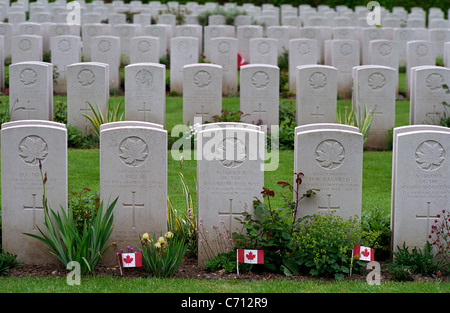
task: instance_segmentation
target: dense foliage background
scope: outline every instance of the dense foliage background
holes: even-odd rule
[[[218,4],[222,4],[229,2],[235,2],[240,5],[244,3],[252,3],[256,5],[261,5],[266,3],[270,3],[279,6],[283,4],[290,4],[294,6],[297,6],[301,4],[308,4],[314,7],[323,4],[332,7],[339,5],[345,5],[351,8],[361,5],[366,7],[370,0],[342,0],[338,1],[332,0],[240,0],[232,1],[216,0]],[[450,0],[378,0],[381,6],[382,6],[389,10],[396,6],[401,6],[408,10],[413,7],[420,7],[426,10],[432,7],[437,7],[442,9],[447,17],[447,12],[450,7]],[[203,4],[206,2],[210,2],[210,0],[199,0],[198,3]],[[178,2],[183,4],[191,0],[182,0]],[[148,3],[151,0],[143,0],[144,3]],[[165,3],[169,0],[161,0],[161,3]],[[131,0],[124,0],[125,4]],[[110,0],[106,2],[112,2]]]

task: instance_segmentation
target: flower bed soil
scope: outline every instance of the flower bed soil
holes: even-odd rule
[[[227,273],[222,270],[212,272],[198,267],[196,258],[191,256],[187,256],[174,276],[175,278],[190,279],[220,280],[235,279],[250,281],[267,281],[276,279],[302,281],[314,280],[329,281],[333,281],[333,278],[321,278],[304,275],[298,275],[286,276],[281,273],[276,273],[264,271],[258,271],[240,272],[239,276],[235,273]],[[7,277],[66,277],[69,272],[60,264],[44,264],[42,265],[23,265],[8,270]],[[92,275],[100,277],[107,276],[133,278],[145,278],[150,276],[143,267],[135,268],[129,268],[123,269],[123,276],[120,272],[119,266],[109,267],[99,264]],[[355,273],[351,276],[346,276],[345,281],[366,281],[366,276]],[[415,275],[413,281],[432,281],[436,278],[419,276]],[[386,270],[382,270],[381,281],[384,282],[392,280]]]

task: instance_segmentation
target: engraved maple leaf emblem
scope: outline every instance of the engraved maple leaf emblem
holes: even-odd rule
[[[146,143],[142,139],[138,138],[134,138],[130,137],[125,139],[121,144],[119,148],[121,152],[120,157],[123,162],[127,165],[132,166],[138,166],[143,163],[146,159],[148,155],[148,148]]]
[[[324,87],[327,83],[327,79],[326,75],[320,72],[314,72],[310,77],[309,82],[311,87],[315,89],[319,89]]]
[[[211,81],[211,76],[208,72],[204,71],[198,71],[194,76],[194,82],[199,88],[205,87],[209,85]]]
[[[338,142],[333,140],[329,140],[321,143],[316,150],[316,161],[324,168],[329,169],[333,169],[337,167],[341,164],[345,157],[344,150],[343,146]]]
[[[267,73],[261,71],[257,71],[252,77],[252,84],[257,88],[261,88],[267,86],[267,85],[269,82],[269,77]]]
[[[46,158],[48,154],[47,147],[47,143],[41,138],[37,136],[29,136],[24,138],[19,145],[19,154],[24,161],[29,164],[35,165],[42,161]]]
[[[83,70],[79,72],[78,76],[78,80],[81,85],[85,87],[89,86],[93,84],[95,80],[95,75],[91,70],[87,69],[83,69]]]
[[[37,73],[32,69],[24,69],[20,74],[20,80],[24,85],[29,86],[34,84],[37,80]]]
[[[443,77],[439,74],[435,73],[428,76],[426,82],[428,87],[432,90],[436,90],[441,89],[442,83],[443,85]]]
[[[216,152],[216,159],[224,166],[230,168],[234,168],[240,166],[244,161],[246,157],[245,145],[238,139],[234,137],[230,137],[223,140],[221,144],[217,147]]]
[[[422,169],[427,170],[432,170],[436,169],[441,166],[441,165],[445,159],[445,152],[443,147],[438,142],[432,141],[425,141],[420,145],[416,151],[416,162]]]
[[[385,84],[385,76],[380,73],[372,73],[368,78],[368,83],[371,88],[377,90],[377,89],[381,89]]]

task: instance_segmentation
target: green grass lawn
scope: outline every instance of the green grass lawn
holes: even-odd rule
[[[237,279],[229,281],[222,281],[167,279],[142,279],[103,277],[83,277],[81,286],[69,286],[64,278],[15,278],[1,277],[0,282],[0,292],[44,293],[126,292],[154,292],[158,293],[171,292],[191,293],[196,292],[204,293],[219,292],[295,293],[299,292],[328,293],[366,293],[370,292],[399,293],[427,293],[450,292],[449,284],[434,283],[430,282],[426,283],[383,283],[379,286],[371,286],[364,282],[297,281],[283,280],[249,282]],[[391,189],[391,151],[364,151],[363,168],[362,209],[380,208],[385,213],[390,213]],[[79,192],[86,187],[92,190],[99,190],[99,149],[68,149],[68,159],[69,191]],[[282,199],[277,196],[287,192],[278,185],[278,181],[292,181],[294,154],[292,150],[280,150],[279,166],[276,171],[265,172],[265,186],[275,191],[276,196],[273,205],[283,205]],[[176,208],[183,208],[184,195],[178,174],[181,169],[179,160],[172,158],[169,151],[168,166],[168,195]],[[182,123],[182,97],[166,97],[166,128],[171,136],[171,127]],[[185,160],[182,169],[186,181],[195,199],[196,180],[196,160]],[[409,101],[396,101],[396,126],[408,125],[409,115]],[[239,108],[239,98],[223,98],[223,108],[235,111]],[[338,100],[338,108],[342,109],[351,105],[351,100]],[[65,101],[65,97],[55,97],[55,101]],[[0,97],[1,101],[5,104],[7,97]],[[122,100],[120,98],[114,98],[110,101]]]

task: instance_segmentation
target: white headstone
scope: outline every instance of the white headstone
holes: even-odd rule
[[[193,125],[195,118],[201,118],[202,123],[206,121],[212,122],[212,117],[221,114],[222,106],[222,69],[220,65],[206,64],[194,64],[186,65],[183,70],[183,123]]]
[[[213,240],[216,235],[211,227],[219,227],[222,234],[242,231],[242,225],[234,218],[241,216],[244,210],[253,215],[253,201],[255,197],[261,199],[260,195],[264,182],[263,160],[264,150],[264,132],[247,128],[228,128],[206,129],[197,133],[197,208],[199,233],[198,240],[198,262],[201,267],[206,260],[221,252],[219,246]]]
[[[167,132],[162,129],[151,124],[138,126],[134,124],[120,123],[100,130],[100,196],[106,206],[119,196],[114,211],[114,228],[110,239],[116,243],[116,250],[111,248],[102,260],[105,264],[117,264],[115,253],[138,240],[143,233],[151,233],[155,232],[157,236],[166,231],[167,223]]]
[[[193,37],[175,37],[171,39],[170,62],[170,92],[176,92],[179,94],[183,94],[183,68],[185,65],[198,63],[199,58],[198,43],[198,39]]]
[[[39,161],[42,165],[42,171],[48,176],[45,186],[48,205],[53,211],[66,210],[68,198],[67,167],[67,132],[64,125],[51,122],[45,123],[45,121],[35,122],[30,120],[23,122],[11,122],[2,124],[1,140],[2,152],[1,158],[2,186],[2,248],[10,253],[17,255],[18,261],[27,264],[34,264],[57,263],[58,261],[49,251],[48,246],[39,241],[24,234],[28,233],[39,235],[38,227],[43,229],[44,214],[43,195],[43,184],[39,167]]]
[[[98,105],[104,117],[106,113],[106,109],[109,99],[109,67],[107,64],[92,62],[83,62],[74,64],[67,66],[67,124],[76,127],[85,134],[90,134],[91,124],[87,118],[81,114],[92,115],[88,102],[96,110]]]
[[[431,232],[431,228],[438,214],[442,214],[442,209],[447,209],[449,205],[448,192],[448,174],[450,170],[446,157],[446,153],[450,147],[450,133],[446,130],[428,130],[411,128],[410,130],[396,134],[393,155],[393,187],[391,216],[392,244],[394,251],[398,251],[398,247],[403,248],[403,244],[410,248],[416,247],[422,250]]]
[[[317,64],[318,55],[319,53],[318,48],[318,44],[317,40],[302,38],[297,39],[291,39],[289,42],[289,90],[294,93],[296,92],[296,70],[297,66],[306,65],[310,65]]]
[[[411,78],[410,71],[411,73],[411,68],[424,65],[435,65],[435,57],[436,57],[434,44],[430,41],[416,40],[411,41],[407,42],[406,55],[406,91],[408,98],[410,94],[410,88]]]
[[[365,147],[372,150],[382,150],[386,149],[387,145],[389,131],[395,127],[395,111],[396,89],[398,77],[398,70],[389,67],[366,65],[353,68],[353,78],[354,82],[353,95],[353,106],[356,111],[357,116],[363,116],[362,111],[367,113],[373,112],[373,117],[367,140],[365,143]]]
[[[120,70],[119,70],[121,62],[120,38],[116,36],[97,36],[91,38],[91,58],[92,62],[104,63],[109,65],[109,89],[120,89],[121,85],[120,76]]]
[[[327,40],[325,43],[325,64],[337,68],[337,74],[338,94],[341,100],[343,99],[351,97],[352,91],[352,68],[361,64],[359,63],[360,55],[359,42],[355,40]]]
[[[11,60],[12,64],[21,62],[34,61],[42,61],[43,56],[42,41],[42,36],[32,35],[21,35],[12,37],[11,52],[12,59]]]
[[[258,25],[247,25],[245,26],[240,26],[236,27],[236,37],[238,40],[238,52],[248,63],[250,60],[250,39],[257,38],[263,38],[263,27]]]
[[[298,218],[313,214],[334,212],[345,219],[361,215],[363,143],[362,134],[353,130],[318,128],[320,129],[299,131],[295,133],[296,138],[294,154],[295,162],[294,173],[304,173],[299,192],[300,196],[310,189],[320,189],[313,197],[302,199],[301,211],[296,213]]]
[[[38,120],[45,120],[49,121],[53,120],[53,75],[52,64],[44,62],[23,62],[10,65],[9,70],[9,82],[10,92],[9,96],[10,106],[10,121],[31,119]]]
[[[244,122],[259,125],[267,125],[268,129],[272,125],[279,125],[279,76],[280,71],[278,66],[259,64],[250,64],[241,67],[240,86],[240,110],[245,114],[240,118]]]
[[[450,86],[450,69],[448,68],[436,66],[419,66],[411,69],[411,77],[410,114],[410,125],[422,124],[440,125],[441,118],[444,117],[445,108],[442,103],[445,102],[450,103],[450,94],[446,93],[444,88],[441,87],[444,85]]]
[[[159,54],[160,50],[160,39],[156,37],[148,36],[137,36],[130,39],[130,64],[147,62],[154,63],[159,63],[160,58]]]
[[[296,116],[297,125],[303,125],[313,123],[333,123],[336,117],[337,99],[337,68],[323,65],[305,65],[297,67],[297,71]]]
[[[237,45],[238,41],[236,38],[222,37],[217,37],[210,40],[210,51],[211,63],[219,65],[222,67],[223,78],[222,83],[222,92],[224,96],[232,95],[237,94],[238,90],[238,86],[237,82],[238,78],[237,57]]]
[[[78,36],[55,36],[51,38],[51,62],[54,66],[54,70],[57,74],[54,84],[54,89],[55,93],[61,94],[65,94],[67,88],[66,81],[66,77],[67,65],[81,62],[81,38]]]
[[[127,121],[142,121],[155,123],[165,125],[165,65],[157,63],[136,63],[125,66],[125,117]]]
[[[264,64],[277,66],[278,62],[278,55],[277,40],[269,38],[256,38],[250,40],[250,58],[249,63],[254,64]]]
[[[82,40],[82,44],[83,58],[84,62],[91,62],[91,38],[97,36],[109,35],[111,31],[111,24],[102,24],[83,24],[81,27]]]

